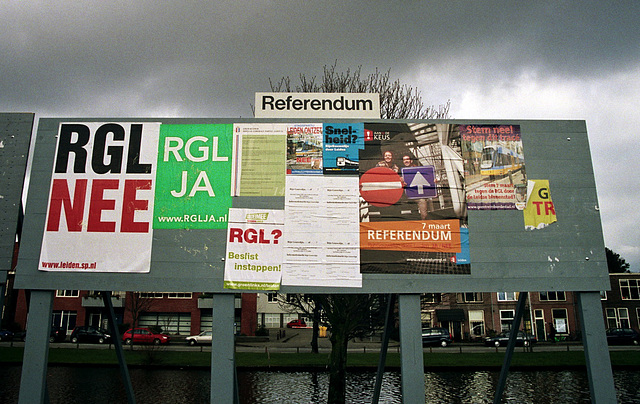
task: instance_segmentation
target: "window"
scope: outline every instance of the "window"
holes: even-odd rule
[[[276,292],[270,292],[272,293],[267,293],[267,301],[270,303],[277,303],[278,301],[278,293]]]
[[[62,330],[68,331],[75,329],[77,315],[76,311],[69,311],[63,310],[65,311],[53,311],[52,316],[52,325],[56,327],[60,327]]]
[[[459,302],[464,303],[475,303],[482,302],[482,293],[476,292],[470,292],[468,293],[459,293],[457,296]]]
[[[111,291],[111,297],[114,298],[122,298],[126,296],[126,292],[124,291]],[[86,295],[90,297],[101,298],[101,291],[92,290],[88,290]]]
[[[154,327],[152,326],[160,327],[163,333],[178,334],[184,334],[189,335],[191,326],[191,317],[190,313],[145,313],[140,316],[139,325],[141,327]]]
[[[606,327],[609,328],[618,328],[616,310],[613,308],[607,308],[605,309],[606,319]]]
[[[618,313],[619,323],[619,328],[630,328],[629,314],[627,308],[619,308],[617,309]]]
[[[422,329],[423,328],[429,328],[433,326],[433,316],[434,312],[432,311],[424,312],[424,310],[421,314]]]
[[[639,280],[635,279],[629,279],[625,280],[619,280],[620,288],[621,292],[621,296],[623,300],[640,300],[640,289]]]
[[[441,294],[439,293],[424,293],[421,297],[423,305],[425,303],[439,303],[441,300]]]
[[[627,308],[606,308],[605,312],[606,316],[606,328],[630,328],[630,323],[629,312]],[[636,309],[639,310],[640,308]]]
[[[264,316],[264,326],[268,328],[276,328],[280,327],[280,314],[274,313],[265,313]]]
[[[56,297],[79,297],[79,290],[57,290],[56,293]]]
[[[477,337],[485,335],[484,318],[484,310],[469,310],[469,314],[470,334]]]
[[[549,291],[545,292],[539,292],[540,297],[540,301],[565,301],[566,299],[565,292],[563,291]]]
[[[601,299],[602,300],[607,300],[607,292],[605,291],[600,291]]]
[[[512,325],[515,313],[515,311],[513,310],[500,310],[500,317],[501,331],[505,332],[510,330]]]
[[[176,292],[172,292],[168,293],[168,298],[177,298],[188,299],[192,298],[192,294],[191,292],[181,293],[183,292],[174,293]]]
[[[554,328],[555,328],[557,333],[562,334],[568,334],[569,330],[567,316],[567,309],[552,309],[552,316]]]
[[[498,295],[498,301],[513,301],[517,300],[516,297],[516,292],[498,292],[497,297]]]
[[[163,297],[163,293],[161,292],[139,292],[139,297],[142,298],[161,298]]]

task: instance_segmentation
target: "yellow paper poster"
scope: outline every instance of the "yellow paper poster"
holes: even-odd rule
[[[555,209],[554,205],[551,199],[548,180],[528,180],[527,193],[528,195],[526,208],[524,210],[524,221],[526,230],[541,229],[557,221]]]

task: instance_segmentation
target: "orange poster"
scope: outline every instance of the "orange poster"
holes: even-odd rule
[[[449,220],[405,221],[360,222],[360,249],[371,250],[410,251],[437,252],[461,252],[460,229],[460,220],[455,219]]]

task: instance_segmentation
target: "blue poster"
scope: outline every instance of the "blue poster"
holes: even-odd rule
[[[457,265],[470,264],[471,262],[470,256],[469,239],[469,231],[467,227],[460,227],[461,252],[455,254],[456,263]]]
[[[330,123],[323,125],[323,168],[325,174],[358,174],[359,166],[359,150],[364,148],[364,123]]]

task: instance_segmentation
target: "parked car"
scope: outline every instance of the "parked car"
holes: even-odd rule
[[[422,341],[423,345],[438,345],[443,347],[447,346],[453,342],[453,337],[448,329],[435,327],[436,328],[430,328],[422,329]]]
[[[67,334],[66,335],[66,330],[61,328],[61,327],[56,326],[52,326],[51,329],[49,340],[49,342],[60,342],[65,341]]]
[[[497,347],[502,346],[507,346],[510,335],[510,332],[503,332],[493,337],[489,337],[485,338],[485,346],[493,346]],[[538,341],[535,336],[528,334],[523,331],[518,331],[516,338],[516,346],[529,346],[534,344]]]
[[[629,328],[616,328],[612,329],[607,329],[606,334],[608,344],[613,345],[638,345],[640,342],[640,334],[636,330]]]
[[[76,326],[70,336],[70,341],[73,343],[85,342],[102,344],[111,340],[111,336],[108,331],[104,329],[91,326]]]
[[[306,328],[307,326],[304,320],[298,319],[294,320],[293,320],[288,323],[287,324],[287,328]]]
[[[8,341],[13,340],[14,337],[14,333],[12,331],[6,330],[0,330],[0,341]]]
[[[190,345],[203,344],[209,344],[209,346],[212,342],[212,331],[204,331],[197,335],[193,335],[186,338],[186,342]]]
[[[147,328],[136,328],[127,330],[123,335],[122,340],[126,345],[135,344],[153,344],[157,345],[162,344],[166,344],[170,342],[170,336],[162,333],[156,333]]]

